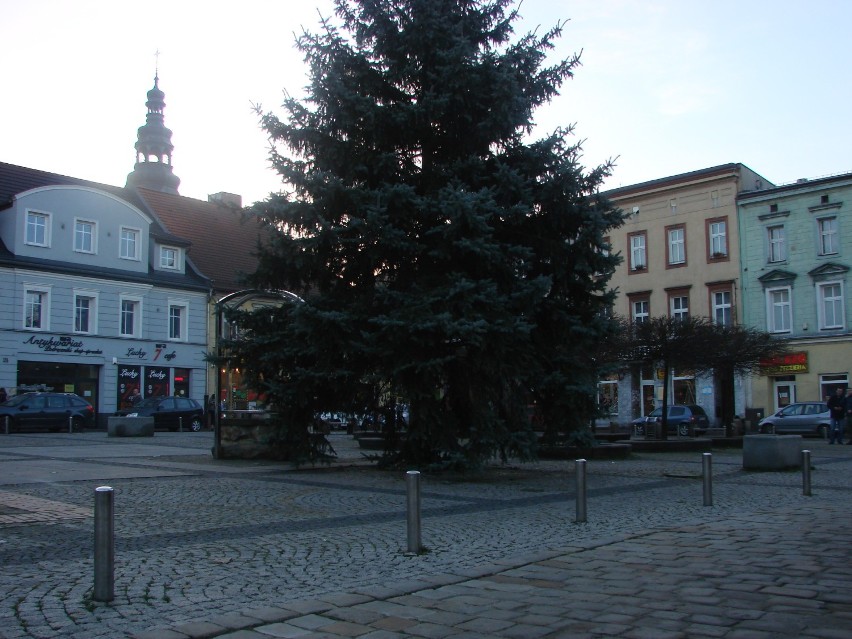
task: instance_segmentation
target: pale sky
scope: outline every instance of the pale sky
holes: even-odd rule
[[[852,1],[834,0],[524,0],[518,33],[568,20],[553,59],[582,50],[582,64],[554,102],[536,114],[543,135],[559,125],[576,124],[575,139],[584,141],[583,164],[589,167],[617,157],[615,169],[605,188],[623,186],[730,162],[742,162],[775,184],[852,171],[852,127],[849,123]],[[166,95],[165,123],[173,132],[173,164],[182,195],[201,199],[220,191],[239,193],[246,205],[278,190],[281,182],[268,165],[267,143],[251,104],[280,114],[283,91],[302,97],[308,71],[294,45],[294,33],[317,28],[319,12],[331,16],[330,0],[75,0],[0,0],[0,24],[3,28],[0,74],[0,161],[120,186],[134,166],[137,129],[145,123],[145,94],[152,86],[158,49],[159,85]]]

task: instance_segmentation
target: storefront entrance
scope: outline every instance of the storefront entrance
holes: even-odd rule
[[[45,391],[74,393],[88,401],[98,411],[98,400],[97,396],[100,366],[93,365],[42,362],[19,361],[17,375],[17,392],[23,392],[41,390]]]

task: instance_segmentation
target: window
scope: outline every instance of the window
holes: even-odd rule
[[[643,270],[647,268],[646,241],[646,232],[643,231],[638,233],[629,234],[630,252],[630,267],[631,271]]]
[[[95,253],[95,241],[96,235],[95,230],[96,226],[95,222],[80,219],[75,220],[74,233],[74,251],[85,253]]]
[[[74,332],[81,333],[91,334],[96,332],[96,310],[97,306],[96,301],[96,297],[90,293],[74,293]]]
[[[645,298],[643,299],[637,299],[631,300],[631,315],[633,323],[640,323],[647,322],[649,318],[649,300]]]
[[[685,227],[682,225],[667,228],[667,261],[669,266],[681,266],[686,264],[685,243]]]
[[[138,229],[132,229],[122,227],[120,233],[120,255],[121,259],[139,260],[140,243],[139,239],[140,233]]]
[[[678,294],[670,296],[670,316],[675,319],[683,320],[689,317],[689,300],[687,295]]]
[[[768,238],[768,262],[783,262],[786,258],[785,239],[784,226],[773,226],[767,228]]]
[[[840,282],[831,282],[827,283],[822,283],[817,285],[817,304],[819,319],[819,325],[820,329],[834,329],[843,328],[845,324],[844,311],[844,304],[842,287]]]
[[[598,387],[598,402],[602,415],[618,415],[619,410],[618,403],[618,382],[614,380],[600,381]]]
[[[844,389],[849,388],[849,379],[847,374],[824,374],[820,376],[820,383],[821,397],[826,398],[830,397],[835,394],[838,387]]]
[[[824,255],[837,254],[839,249],[838,238],[838,222],[837,217],[825,217],[817,220],[819,237],[819,254]]]
[[[711,291],[712,318],[715,323],[724,326],[731,326],[733,322],[732,293],[730,289],[725,290],[715,290]]]
[[[49,294],[48,289],[34,288],[27,287],[25,290],[24,305],[24,328],[34,330],[49,330],[48,322]]]
[[[43,247],[49,247],[50,216],[48,214],[28,211],[26,220],[25,243],[31,245]]]
[[[767,331],[774,333],[789,333],[792,329],[791,289],[787,287],[767,290],[767,316],[768,324]]]
[[[186,329],[188,310],[187,304],[182,304],[170,302],[169,307],[169,319],[168,336],[170,340],[187,340]]]
[[[160,267],[166,269],[175,269],[179,268],[178,254],[179,253],[177,248],[165,246],[160,246]]]
[[[707,220],[707,231],[709,258],[717,260],[728,258],[727,229],[727,218],[716,218]]]
[[[141,300],[134,298],[128,298],[122,297],[120,303],[120,314],[119,335],[129,337],[138,337],[140,334],[141,318]]]

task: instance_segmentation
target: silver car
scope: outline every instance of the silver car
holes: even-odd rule
[[[789,405],[766,417],[759,422],[760,433],[791,434],[796,434],[826,438],[830,428],[830,410],[825,402],[798,402]]]

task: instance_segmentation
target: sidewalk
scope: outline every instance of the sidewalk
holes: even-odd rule
[[[0,638],[145,639],[312,637],[425,637],[602,637],[847,638],[852,636],[852,449],[807,439],[812,455],[813,496],[803,496],[801,472],[744,473],[739,450],[713,452],[713,506],[702,506],[701,454],[641,453],[622,461],[588,460],[588,522],[575,524],[574,462],[544,462],[491,469],[488,479],[422,476],[423,555],[406,555],[405,476],[358,465],[364,458],[347,436],[335,433],[333,443],[343,459],[330,467],[295,470],[287,464],[218,462],[209,456],[210,434],[160,434],[143,444],[86,435],[0,436],[0,460],[5,471],[0,488],[0,516],[40,515],[40,520],[0,526]],[[115,601],[92,602],[92,490],[106,481],[116,489]]]

